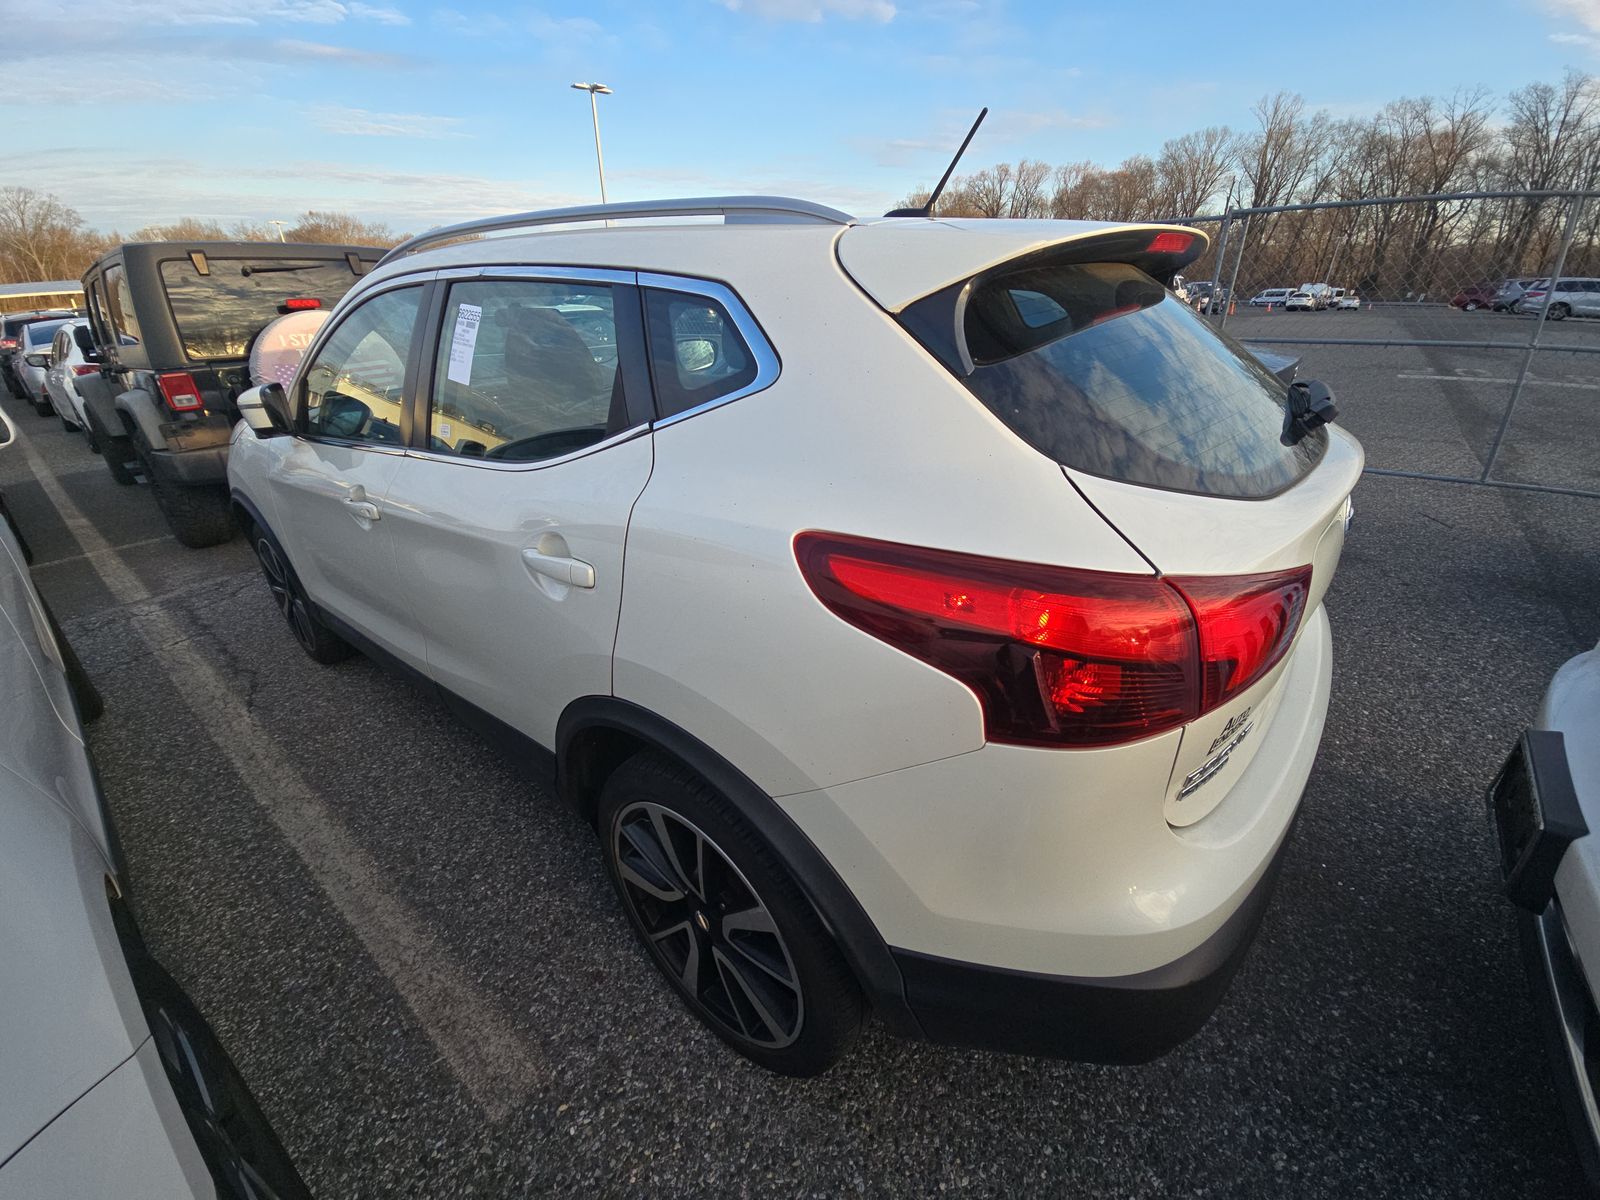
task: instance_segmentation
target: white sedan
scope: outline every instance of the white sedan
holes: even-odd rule
[[[96,449],[93,434],[84,414],[83,400],[77,388],[77,378],[100,373],[99,364],[86,361],[82,340],[76,331],[82,329],[86,334],[90,324],[85,318],[65,322],[56,330],[51,347],[51,364],[45,374],[44,387],[48,400],[67,430],[81,430],[89,441],[91,449]]]
[[[1548,1047],[1557,1065],[1557,1086],[1582,1163],[1593,1187],[1600,1192],[1600,1107],[1594,1065],[1600,1044],[1589,1045],[1600,1024],[1600,843],[1589,831],[1600,826],[1600,650],[1599,646],[1566,662],[1555,674],[1532,726],[1524,733],[1490,790],[1490,803],[1499,838],[1506,895],[1520,908],[1519,929]]]
[[[1317,298],[1310,293],[1302,291],[1296,291],[1287,297],[1283,305],[1285,311],[1318,311],[1320,307]]]

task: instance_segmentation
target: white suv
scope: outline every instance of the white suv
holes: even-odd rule
[[[944,1041],[1110,1062],[1146,1061],[1197,1031],[1220,998],[1261,916],[1324,725],[1332,660],[1323,598],[1338,560],[1363,455],[1354,439],[1326,425],[1326,389],[1284,382],[1173,298],[1162,285],[1206,248],[1203,234],[1175,227],[1043,221],[860,219],[800,201],[753,197],[568,210],[459,225],[401,245],[342,299],[289,385],[244,394],[228,467],[232,491],[279,607],[310,654],[330,662],[353,646],[429,681],[455,713],[526,759],[554,764],[560,794],[593,824],[623,908],[668,981],[715,1032],[753,1060],[791,1075],[821,1071],[845,1051],[870,1010],[894,1032]],[[711,214],[722,223],[634,221]]]

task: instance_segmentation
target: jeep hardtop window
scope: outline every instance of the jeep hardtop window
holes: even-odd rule
[[[1314,467],[1326,449],[1326,433],[1320,429],[1291,446],[1283,443],[1286,413],[1285,385],[1242,347],[1221,336],[1151,277],[1125,263],[1088,263],[1024,268],[989,277],[974,288],[966,306],[963,330],[975,370],[963,381],[1016,435],[1061,464],[1099,476],[1180,491],[1230,497],[1264,497],[1286,489]]]
[[[203,275],[188,257],[161,262],[160,271],[186,357],[193,359],[244,359],[252,339],[292,299],[320,301],[321,307],[330,310],[358,278],[342,254],[338,259],[260,258],[207,258],[208,273]]]

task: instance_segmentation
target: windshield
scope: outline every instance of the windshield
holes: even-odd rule
[[[1026,268],[994,277],[974,288],[965,310],[964,333],[975,369],[963,382],[1021,438],[1065,466],[1108,478],[1176,490],[1229,497],[1264,497],[1289,487],[1313,467],[1326,449],[1326,432],[1319,430],[1290,446],[1283,442],[1286,417],[1285,385],[1245,349],[1222,337],[1153,279],[1127,264],[1093,263]]]
[[[256,334],[280,314],[281,308],[290,298],[319,300],[323,309],[331,309],[358,278],[342,255],[336,259],[208,259],[208,274],[202,275],[189,259],[163,261],[160,270],[186,357],[193,359],[244,359]]]

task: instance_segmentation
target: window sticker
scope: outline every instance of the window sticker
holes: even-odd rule
[[[477,305],[460,304],[451,341],[447,379],[465,385],[469,385],[479,327],[482,315],[482,307]]]

